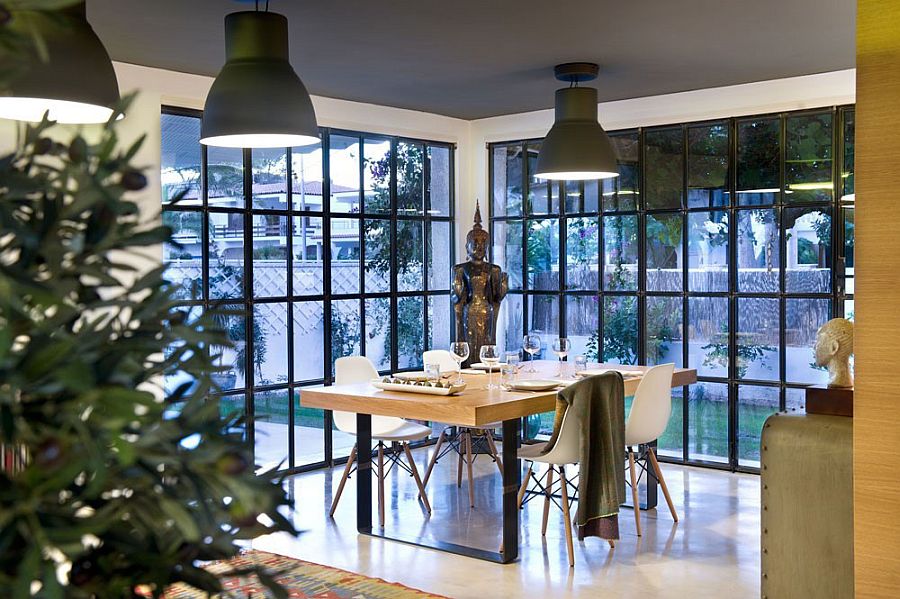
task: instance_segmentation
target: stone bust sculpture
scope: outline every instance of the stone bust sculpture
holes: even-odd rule
[[[837,387],[844,388],[853,386],[853,378],[850,371],[849,358],[853,352],[853,323],[843,318],[835,318],[827,322],[818,330],[815,347],[815,365],[827,367],[829,374],[829,387]]]
[[[486,261],[489,239],[489,235],[481,226],[480,206],[476,204],[474,224],[466,239],[467,262],[454,265],[451,297],[454,307],[457,340],[470,342],[470,362],[478,362],[481,345],[496,343],[496,331],[500,305],[508,290],[508,276],[497,266]]]

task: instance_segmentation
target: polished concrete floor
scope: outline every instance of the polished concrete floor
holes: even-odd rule
[[[348,481],[334,520],[327,518],[333,491],[337,489],[342,468],[299,475],[286,481],[296,506],[295,523],[304,533],[295,538],[278,534],[254,540],[253,547],[357,572],[454,598],[517,597],[677,597],[739,599],[759,596],[759,477],[662,464],[681,521],[675,525],[660,494],[660,509],[642,512],[643,537],[636,537],[632,510],[624,508],[620,515],[621,540],[613,550],[596,537],[575,543],[575,568],[568,568],[561,512],[553,506],[546,538],[540,536],[542,501],[531,501],[522,513],[520,560],[507,566],[356,534],[355,476]],[[427,486],[434,513],[428,517],[417,498],[415,483],[407,473],[394,470],[386,487],[387,505],[386,534],[410,539],[455,541],[496,550],[500,541],[500,477],[496,467],[486,455],[477,458],[475,470],[476,509],[469,508],[466,477],[460,490],[456,485],[456,461],[442,458]],[[419,470],[424,471],[431,448],[414,452]],[[372,513],[377,523],[377,507]]]

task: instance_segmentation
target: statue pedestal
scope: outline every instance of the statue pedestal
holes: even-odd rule
[[[853,417],[853,388],[836,388],[823,385],[816,385],[806,388],[806,414],[814,414],[849,417]]]

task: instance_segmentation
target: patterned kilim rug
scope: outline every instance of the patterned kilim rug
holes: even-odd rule
[[[267,570],[282,573],[276,577],[287,591],[289,597],[301,599],[442,599],[446,598],[385,581],[338,569],[260,551],[251,550],[227,562],[212,564],[207,568],[212,572],[257,565],[265,566]],[[242,599],[271,597],[270,593],[258,581],[255,576],[230,578],[225,581],[226,596]],[[205,599],[207,595],[182,585],[174,585],[165,595],[166,599]]]

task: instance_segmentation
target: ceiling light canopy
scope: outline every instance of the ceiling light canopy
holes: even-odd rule
[[[108,121],[120,99],[117,79],[108,53],[86,18],[86,4],[82,2],[56,11],[18,11],[9,26],[26,39],[41,41],[33,43],[29,53],[10,76],[8,86],[0,91],[0,118],[37,122],[49,111],[49,119],[60,123],[75,124],[103,123]],[[46,54],[38,50],[38,43],[42,43],[46,49]]]
[[[201,126],[201,143],[212,146],[257,148],[303,146],[318,143],[319,135],[314,109],[307,90],[289,62],[287,19],[283,15],[257,11],[243,11],[227,15],[225,19],[226,63],[216,78],[206,99]]]
[[[589,180],[618,177],[617,161],[610,140],[598,121],[597,89],[577,87],[578,83],[595,79],[599,70],[598,65],[591,63],[568,63],[555,66],[556,78],[570,83],[570,87],[557,90],[555,100],[555,122],[542,142],[535,173],[536,178],[555,180]]]

